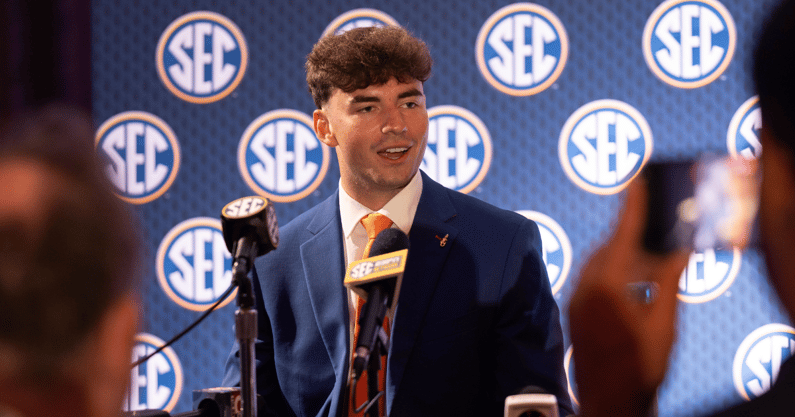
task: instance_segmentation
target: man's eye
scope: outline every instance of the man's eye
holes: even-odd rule
[[[363,113],[367,113],[372,111],[374,109],[373,106],[367,106],[360,109],[359,108],[359,112]]]
[[[404,104],[405,107],[410,108],[414,108],[418,106],[418,104],[414,102],[408,102]]]

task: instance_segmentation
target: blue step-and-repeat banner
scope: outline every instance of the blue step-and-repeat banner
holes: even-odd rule
[[[313,134],[311,116],[315,107],[305,85],[304,61],[313,44],[324,34],[367,25],[402,25],[427,42],[435,61],[433,77],[425,84],[430,120],[428,147],[421,169],[443,184],[538,221],[551,285],[564,316],[579,271],[588,255],[610,231],[620,205],[620,192],[651,158],[684,158],[707,152],[752,159],[759,156],[760,113],[750,80],[751,54],[761,21],[775,0],[580,0],[515,3],[497,0],[316,1],[93,1],[93,77],[97,151],[108,159],[107,171],[121,198],[136,208],[142,219],[148,255],[143,290],[143,320],[132,360],[143,357],[185,327],[222,296],[231,281],[231,259],[221,235],[219,215],[223,205],[244,195],[260,194],[273,201],[282,226],[335,191],[340,175],[334,152],[322,145]],[[749,249],[694,252],[680,282],[681,313],[670,373],[659,394],[660,416],[687,415],[761,395],[776,377],[780,363],[795,351],[795,333],[766,280],[761,253]],[[191,410],[191,390],[219,386],[233,337],[233,298],[179,343],[131,372],[127,409],[160,408],[178,412]],[[572,373],[571,349],[568,345],[566,369]],[[576,402],[576,386],[569,389]]]

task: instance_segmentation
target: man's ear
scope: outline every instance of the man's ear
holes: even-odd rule
[[[336,138],[331,129],[328,117],[323,109],[316,109],[313,113],[313,118],[314,130],[319,140],[329,147],[334,147],[338,145]]]

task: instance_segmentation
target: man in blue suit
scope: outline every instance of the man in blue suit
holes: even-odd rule
[[[341,176],[338,192],[281,228],[280,249],[257,261],[254,274],[259,316],[259,341],[256,346],[258,391],[264,410],[279,416],[352,416],[349,392],[355,296],[342,285],[347,264],[362,258],[367,236],[360,218],[374,212],[385,215],[410,238],[410,251],[392,324],[386,374],[386,414],[393,416],[502,416],[505,397],[533,384],[557,396],[562,415],[572,412],[563,367],[563,343],[558,308],[553,298],[542,257],[539,230],[531,220],[438,185],[419,170],[427,142],[429,124],[423,87],[431,72],[431,59],[425,44],[401,28],[358,28],[321,39],[307,58],[307,80],[318,108],[314,113],[314,127],[319,140],[336,149]],[[237,347],[227,362],[225,386],[240,382]]]

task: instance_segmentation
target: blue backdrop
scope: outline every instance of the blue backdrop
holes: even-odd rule
[[[433,77],[424,85],[431,118],[428,151],[422,169],[449,187],[459,189],[502,208],[519,211],[539,222],[556,300],[565,313],[578,272],[587,256],[609,232],[620,203],[620,192],[650,158],[692,157],[701,152],[758,157],[759,113],[750,79],[751,53],[758,29],[774,0],[622,0],[515,3],[493,0],[324,1],[130,1],[94,0],[92,17],[93,103],[98,125],[97,150],[108,159],[108,172],[123,198],[140,212],[149,254],[143,291],[142,335],[133,359],[193,322],[229,286],[229,257],[220,238],[218,217],[224,204],[244,195],[261,194],[273,200],[281,225],[335,192],[340,174],[334,153],[320,145],[311,132],[311,114],[315,107],[305,85],[304,59],[323,33],[374,24],[400,24],[427,42],[435,61]],[[758,395],[771,381],[781,361],[795,350],[793,331],[766,280],[760,252],[728,250],[695,254],[680,284],[681,313],[670,373],[660,392],[660,416],[687,415]],[[227,304],[165,354],[133,371],[127,408],[167,408],[177,412],[192,409],[190,390],[219,386],[232,339],[234,303]]]

